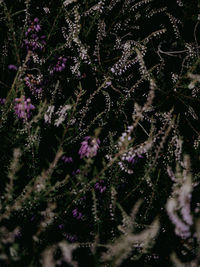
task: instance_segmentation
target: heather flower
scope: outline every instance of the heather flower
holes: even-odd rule
[[[6,99],[4,98],[0,98],[0,105],[3,105],[4,104]]]
[[[59,125],[65,121],[67,114],[68,110],[72,109],[71,108],[71,105],[63,105],[62,107],[61,105],[59,109],[56,113],[57,117],[58,116],[56,120],[55,121],[54,125],[58,127]]]
[[[32,74],[27,74],[27,75],[24,79],[27,86],[30,90],[32,94],[36,97],[41,97],[42,95],[42,75],[33,76]]]
[[[51,119],[55,108],[55,106],[50,106],[52,105],[48,106],[48,108],[45,114],[44,113],[44,117],[45,123],[49,123],[50,124],[51,123]]]
[[[8,64],[8,69],[17,71],[17,67],[15,65],[11,64],[9,66]]]
[[[93,138],[89,136],[87,136],[83,139],[85,140],[81,143],[81,147],[78,153],[79,153],[80,157],[81,158],[85,157],[90,158],[96,156],[98,148],[99,148],[100,140],[96,138]]]
[[[143,156],[141,155],[137,155],[133,154],[133,155],[130,153],[126,154],[123,154],[120,162],[118,163],[121,169],[130,174],[131,174],[133,173],[133,169],[134,165],[138,162],[139,158],[143,158]]]
[[[187,238],[192,235],[190,229],[193,223],[193,218],[191,213],[191,209],[192,185],[192,178],[189,167],[190,165],[189,157],[185,154],[183,164],[184,170],[183,168],[182,174],[178,165],[177,166],[176,175],[174,178],[174,183],[173,188],[172,195],[168,200],[166,206],[167,212],[170,219],[175,226],[175,233],[182,238],[186,239]]]
[[[63,156],[61,159],[66,163],[72,163],[73,161],[72,157]]]
[[[49,13],[50,13],[50,11],[48,7],[44,7],[43,9],[46,14]]]
[[[104,182],[105,181],[101,180],[95,184],[94,187],[94,188],[100,192],[101,193],[103,193],[106,189],[106,185],[105,187]]]
[[[190,232],[190,225],[186,224],[185,222],[181,220],[177,214],[176,209],[177,204],[175,199],[169,199],[166,206],[168,215],[170,219],[173,223],[175,226],[175,233],[182,238],[185,239],[189,237],[190,237],[191,233]]]
[[[132,166],[136,163],[137,163],[139,158],[145,158],[141,155],[133,156],[131,155],[130,157],[129,154],[126,158],[126,159],[131,166]]]
[[[127,159],[125,160],[127,160],[129,164],[134,165],[136,162],[136,157],[134,156],[129,156],[125,158]]]
[[[76,242],[78,239],[76,235],[66,234],[65,236],[68,241],[72,243]]]
[[[36,51],[34,50],[38,49],[42,50],[45,44],[46,44],[45,40],[46,36],[45,35],[39,36],[38,33],[40,32],[41,28],[40,24],[39,23],[39,19],[37,18],[35,18],[33,22],[30,25],[25,35],[28,38],[24,40],[25,45],[27,49],[27,50]]]
[[[18,118],[24,118],[22,119],[29,118],[31,115],[31,111],[35,109],[35,106],[31,104],[31,102],[30,98],[27,98],[26,100],[25,96],[20,97],[22,98],[15,98],[15,104],[14,108],[15,114],[16,114]]]
[[[24,42],[26,46],[27,50],[29,50],[34,51],[38,49],[42,50],[44,46],[46,43],[45,38],[47,37],[44,35],[39,37],[37,34],[32,34],[30,39],[25,39]]]
[[[65,0],[63,4],[65,7],[72,3],[76,1],[77,0]]]
[[[80,173],[80,169],[78,169],[74,171],[73,170],[72,174],[74,177],[75,175]]]
[[[41,27],[39,23],[39,19],[37,18],[34,19],[34,20],[30,25],[26,33],[25,32],[26,37],[30,32],[35,32],[33,31],[39,32],[41,29]]]
[[[86,196],[84,196],[80,198],[80,202],[84,202],[82,201],[86,200]]]
[[[79,220],[80,219],[84,216],[83,215],[81,212],[79,212],[77,208],[72,211],[73,217]]]
[[[50,70],[50,74],[52,74],[56,72],[60,72],[64,70],[66,66],[66,63],[67,59],[61,56],[60,56],[57,61],[56,65],[51,69],[53,70]]]

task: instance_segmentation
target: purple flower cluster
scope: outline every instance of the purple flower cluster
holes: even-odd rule
[[[26,119],[30,117],[31,115],[31,111],[35,109],[35,106],[31,104],[31,102],[30,98],[27,98],[26,100],[25,96],[20,97],[22,98],[15,98],[15,103],[14,108],[15,114],[16,114],[18,118]]]
[[[15,65],[11,64],[9,66],[8,64],[8,69],[11,70],[17,71],[17,67]]]
[[[50,70],[50,74],[54,74],[55,72],[59,72],[63,71],[66,67],[66,63],[67,59],[64,57],[60,56],[57,60],[57,62],[55,66]]]
[[[77,208],[72,211],[73,217],[79,220],[80,219],[84,216],[83,215],[81,212],[79,212]]]
[[[136,163],[137,163],[137,162],[139,158],[143,158],[143,156],[141,155],[134,156],[130,155],[132,156],[127,156],[126,159],[128,163],[132,166]]]
[[[40,19],[36,18],[32,21],[34,22],[31,22],[29,27],[25,34],[27,38],[27,39],[24,40],[25,45],[28,51],[29,50],[34,51],[38,49],[42,50],[45,44],[46,44],[45,40],[46,36],[45,35],[39,36],[38,33],[40,32],[41,28],[40,23],[39,25],[39,20]]]
[[[72,243],[76,242],[78,239],[79,238],[75,235],[67,234],[65,236],[68,241]]]
[[[80,157],[81,158],[85,157],[90,158],[96,156],[99,146],[100,142],[100,140],[96,138],[92,138],[91,136],[87,136],[83,139],[85,140],[81,143],[81,147],[78,153],[79,153]]]
[[[106,186],[104,184],[104,180],[101,180],[95,184],[94,187],[94,188],[100,192],[101,193],[102,193],[106,190]]]
[[[42,82],[41,77],[35,77],[31,74],[27,74],[27,75],[24,79],[27,86],[30,90],[33,95],[37,97],[41,97],[42,95]]]
[[[38,32],[42,29],[41,28],[39,23],[39,19],[37,18],[35,18],[29,27],[26,33],[25,32],[26,37],[29,33],[33,32],[31,33]]]
[[[65,163],[72,163],[73,161],[72,157],[62,156],[61,160],[62,159]]]
[[[0,98],[0,105],[3,105],[5,103],[6,99],[4,98]]]
[[[133,173],[133,169],[134,165],[138,162],[139,158],[144,158],[143,156],[138,154],[138,155],[129,153],[128,154],[124,154],[118,164],[122,170],[123,170],[129,174],[132,174]]]

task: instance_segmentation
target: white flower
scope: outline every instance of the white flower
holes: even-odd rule
[[[61,107],[56,113],[56,115],[60,116],[55,120],[55,121],[54,125],[58,127],[65,119],[67,114],[67,111],[71,109],[71,105],[65,105]]]
[[[51,118],[54,111],[55,106],[49,106],[46,113],[45,113],[44,117],[45,123],[51,123]]]

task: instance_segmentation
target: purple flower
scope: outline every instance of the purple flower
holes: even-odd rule
[[[96,156],[98,148],[99,148],[100,140],[96,138],[93,138],[89,136],[87,136],[83,139],[85,140],[81,143],[81,149],[80,147],[78,154],[79,152],[80,158],[86,157],[89,158]]]
[[[104,182],[105,181],[101,180],[95,184],[94,187],[94,188],[100,192],[101,193],[103,193],[106,189],[106,185],[105,187]]]
[[[80,201],[83,202],[86,198],[86,196],[84,196],[80,198]]]
[[[20,97],[22,98],[15,98],[15,104],[14,108],[15,114],[16,114],[18,118],[24,118],[22,119],[29,118],[31,114],[31,111],[35,109],[35,106],[31,104],[31,102],[30,98],[27,98],[26,100],[25,96]]]
[[[76,242],[78,239],[76,235],[66,234],[65,236],[68,241],[74,243],[72,242]]]
[[[39,36],[38,33],[40,32],[41,28],[40,24],[39,23],[39,19],[37,18],[35,18],[33,22],[30,22],[30,25],[25,34],[25,36],[28,38],[24,40],[24,43],[28,51],[29,50],[34,51],[38,49],[42,50],[46,44],[45,40],[46,36],[45,35]]]
[[[41,97],[42,95],[42,76],[40,75],[35,76],[31,74],[27,74],[27,75],[24,79],[25,82],[27,86],[30,90],[32,94],[36,97]]]
[[[134,165],[136,162],[137,161],[135,156],[130,156],[126,158],[129,164],[130,163],[132,165]]]
[[[39,22],[39,20],[40,19],[36,18],[32,21],[34,22],[30,22],[30,25],[26,33],[25,32],[26,37],[30,32],[36,32],[34,31],[39,32],[41,29]]]
[[[17,71],[17,67],[15,65],[11,64],[9,66],[8,64],[8,69]]]
[[[43,46],[47,44],[46,43],[44,39],[45,39],[45,36],[39,37],[36,35],[34,34],[30,37],[32,38],[26,39],[25,38],[24,42],[26,46],[27,50],[29,50],[34,51],[38,49],[41,50],[45,47]]]
[[[58,224],[58,228],[62,230],[64,228],[64,224],[60,224],[59,226]]]
[[[0,105],[3,105],[5,103],[6,99],[4,98],[0,98]]]
[[[50,74],[52,74],[56,72],[60,72],[64,70],[66,66],[66,63],[67,59],[61,56],[60,56],[57,61],[56,65],[51,69],[53,70],[50,70]]]
[[[141,155],[138,155],[129,153],[127,154],[122,155],[121,160],[122,161],[119,161],[118,165],[119,165],[121,169],[130,174],[134,173],[133,172],[133,169],[134,165],[138,162],[139,158],[145,158]]]
[[[126,159],[127,160],[129,164],[133,166],[134,164],[138,162],[138,158],[145,158],[141,155],[136,155],[138,156],[134,155],[136,156],[129,155],[131,156],[127,156]]]
[[[74,171],[72,173],[73,176],[80,173],[80,169],[78,169]]]
[[[79,220],[80,219],[84,216],[83,215],[81,212],[79,212],[77,208],[72,211],[73,217]]]
[[[66,163],[72,163],[73,161],[72,157],[63,156],[61,159]]]

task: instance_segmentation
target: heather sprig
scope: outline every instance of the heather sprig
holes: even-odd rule
[[[8,2],[0,0],[0,51],[0,132],[1,136],[0,149],[1,182],[0,193],[0,266],[78,266],[84,264],[90,266],[127,266],[131,265],[150,266],[198,266],[200,242],[199,233],[199,176],[199,89],[199,17],[197,3],[177,0],[173,3],[155,0],[128,0],[118,1],[97,0],[91,1],[68,0],[35,2],[31,0]]]

